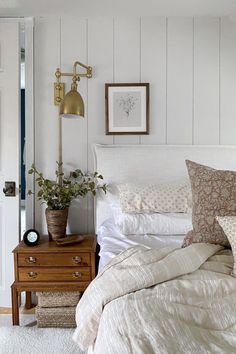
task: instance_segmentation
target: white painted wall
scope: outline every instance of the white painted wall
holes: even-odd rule
[[[153,17],[94,18],[62,17],[36,18],[35,37],[35,74],[36,150],[36,166],[52,178],[57,158],[57,108],[53,104],[53,91],[54,73],[57,67],[61,67],[63,71],[71,71],[72,63],[77,59],[92,66],[94,71],[93,78],[89,80],[83,79],[78,88],[85,101],[86,113],[85,120],[63,120],[63,154],[66,170],[76,167],[92,170],[93,166],[91,148],[91,143],[138,144],[236,144],[236,23],[227,18]],[[105,136],[104,84],[109,82],[150,82],[150,136]],[[86,232],[93,229],[93,220],[92,203],[86,200],[75,204],[70,212],[70,231]],[[44,224],[44,217],[41,206],[36,204],[36,227],[41,231]]]

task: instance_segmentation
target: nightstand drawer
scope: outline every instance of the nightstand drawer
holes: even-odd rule
[[[90,266],[91,263],[90,258],[90,253],[61,253],[63,252],[57,253],[35,253],[33,252],[28,254],[24,253],[25,254],[18,254],[18,263],[19,267],[24,267],[51,266]]]
[[[91,280],[91,272],[89,267],[84,267],[52,268],[39,268],[35,267],[33,268],[29,267],[29,268],[24,267],[18,269],[19,277],[19,281],[25,282],[26,281],[34,282],[47,281],[55,282],[66,281],[87,281]]]

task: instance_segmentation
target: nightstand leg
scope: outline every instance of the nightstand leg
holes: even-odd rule
[[[27,291],[26,290],[26,295],[25,308],[27,309],[31,309],[32,305],[31,296],[31,292]]]
[[[19,307],[18,296],[18,292],[16,288],[13,283],[11,288],[12,294],[12,324],[15,325],[19,325]]]

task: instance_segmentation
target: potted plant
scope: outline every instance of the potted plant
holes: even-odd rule
[[[99,180],[103,180],[103,176],[96,172],[92,173],[85,173],[78,169],[70,172],[68,177],[65,176],[62,170],[62,163],[57,163],[58,167],[55,172],[56,176],[56,180],[54,181],[44,178],[43,174],[37,170],[34,163],[28,173],[31,174],[35,173],[37,182],[39,189],[37,193],[37,197],[39,201],[42,201],[47,204],[46,212],[46,216],[49,238],[55,240],[66,236],[66,230],[68,215],[68,211],[71,201],[79,197],[84,197],[90,193],[94,196],[100,188],[106,194],[106,184],[98,184]],[[29,195],[34,194],[30,189],[28,192]]]

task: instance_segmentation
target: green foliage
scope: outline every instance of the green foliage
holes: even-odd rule
[[[28,172],[30,175],[35,173],[36,179],[35,179],[39,187],[37,194],[38,200],[46,203],[48,208],[52,210],[61,210],[65,209],[69,207],[72,200],[79,197],[84,197],[90,192],[94,197],[99,189],[106,193],[107,185],[105,184],[99,184],[98,182],[104,177],[96,172],[92,173],[85,173],[78,169],[71,171],[67,178],[62,171],[62,162],[61,164],[57,162],[58,167],[55,173],[56,177],[56,181],[52,181],[48,179],[44,178],[43,174],[38,171],[33,164]],[[27,194],[32,196],[33,192],[30,189]]]

